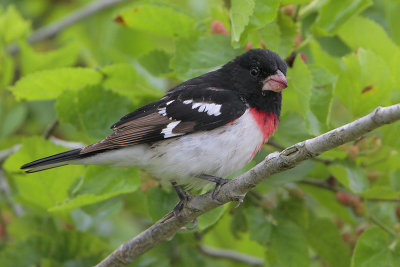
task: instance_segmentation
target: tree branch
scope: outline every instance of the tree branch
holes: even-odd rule
[[[198,248],[204,255],[215,258],[226,259],[246,264],[252,266],[264,266],[264,260],[259,258],[258,258],[248,255],[234,251],[225,249],[217,249],[202,245],[201,244]]]
[[[224,203],[241,200],[245,194],[264,180],[275,174],[294,167],[304,160],[311,159],[326,151],[350,141],[354,140],[360,136],[369,132],[385,124],[392,123],[400,119],[400,104],[387,107],[379,107],[371,113],[355,121],[316,137],[296,144],[284,150],[280,153],[276,152],[267,156],[266,159],[247,172],[231,180],[222,186],[218,195],[218,201]],[[192,195],[180,213],[177,218],[170,213],[149,228],[119,247],[105,259],[97,265],[98,267],[111,266],[123,266],[130,263],[137,258],[158,244],[165,241],[171,240],[181,227],[192,221],[197,217],[218,206],[211,198],[211,191],[202,195]]]
[[[107,8],[125,1],[126,0],[100,0],[96,1],[92,1],[85,6],[60,19],[60,20],[36,30],[33,34],[28,37],[27,42],[33,44],[46,39],[54,36],[67,27],[89,16]],[[8,52],[11,54],[19,53],[19,49],[18,45],[14,44],[8,48]]]

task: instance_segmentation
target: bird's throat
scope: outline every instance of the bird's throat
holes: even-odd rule
[[[271,111],[267,112],[259,110],[256,108],[250,108],[250,112],[258,127],[262,133],[263,135],[263,145],[267,139],[273,134],[277,127],[279,122],[279,118],[278,117],[275,113]]]

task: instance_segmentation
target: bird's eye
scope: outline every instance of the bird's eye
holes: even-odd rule
[[[255,68],[251,68],[250,73],[251,75],[255,77],[259,75],[260,71],[258,67],[253,67]]]

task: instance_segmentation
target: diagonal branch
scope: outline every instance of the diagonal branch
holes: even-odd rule
[[[304,160],[313,158],[328,150],[353,140],[385,124],[392,123],[400,119],[400,104],[387,107],[379,107],[371,113],[355,121],[316,137],[296,144],[284,150],[280,153],[276,152],[267,156],[266,159],[247,172],[231,180],[220,188],[218,199],[220,202],[225,203],[232,201],[240,201],[245,195],[249,191],[264,180],[275,174],[294,167]],[[123,244],[105,259],[97,265],[98,267],[111,266],[123,266],[130,263],[144,253],[160,243],[172,239],[182,226],[192,221],[199,216],[218,206],[211,198],[211,192],[205,193],[207,194],[191,196],[177,218],[170,213],[149,228],[127,242]]]
[[[60,32],[67,27],[75,23],[100,11],[125,1],[125,0],[96,0],[89,3],[85,6],[77,10],[57,21],[53,23],[43,27],[37,30],[31,35],[27,39],[28,43],[33,44],[46,39],[54,36]],[[19,50],[19,46],[15,44],[8,47],[8,52],[11,54],[16,54]]]

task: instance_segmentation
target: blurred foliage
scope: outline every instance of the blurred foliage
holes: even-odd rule
[[[203,0],[172,0],[126,1],[90,16],[60,32],[52,38],[29,45],[26,38],[39,28],[58,20],[91,2],[87,0],[1,0],[0,5],[0,149],[5,150],[17,144],[23,146],[2,164],[0,206],[0,266],[89,266],[97,263],[120,244],[139,233],[172,209],[177,201],[175,192],[139,170],[102,167],[69,166],[28,175],[19,170],[19,166],[32,160],[67,150],[44,135],[56,119],[60,123],[50,134],[58,139],[89,144],[111,133],[108,127],[125,114],[144,104],[159,98],[169,88],[187,79],[217,68],[249,48],[266,47],[275,51],[292,63],[287,73],[289,86],[283,93],[283,106],[280,126],[273,139],[284,147],[320,134],[371,112],[374,108],[399,102],[400,67],[400,2],[395,0]],[[265,266],[330,266],[335,267],[400,266],[400,206],[399,123],[382,128],[320,156],[323,161],[310,161],[268,179],[247,196],[241,207],[234,209],[232,205],[225,205],[200,217],[198,227],[190,231],[180,232],[172,241],[159,245],[130,266],[243,266],[243,263],[210,257],[198,250],[199,245],[228,249],[265,259]],[[243,171],[248,169],[277,148],[267,145]],[[9,53],[16,43],[19,47],[18,53]],[[24,213],[16,212],[15,205],[21,205]],[[10,192],[4,192],[5,181],[10,186]]]

